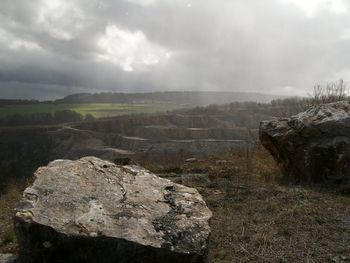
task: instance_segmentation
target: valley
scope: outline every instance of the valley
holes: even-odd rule
[[[196,188],[202,196],[213,214],[211,223],[212,233],[210,248],[213,263],[236,262],[297,262],[307,258],[313,262],[326,262],[340,259],[350,252],[344,241],[350,230],[347,224],[350,200],[349,196],[333,192],[333,188],[326,188],[317,186],[300,186],[281,181],[281,172],[273,158],[259,143],[258,132],[260,122],[274,117],[290,116],[300,111],[299,101],[286,100],[267,103],[234,103],[189,109],[181,109],[164,113],[141,114],[127,115],[51,125],[39,125],[12,127],[4,127],[0,129],[1,191],[0,205],[3,212],[0,217],[0,253],[17,253],[16,240],[11,220],[12,210],[20,198],[22,192],[33,180],[33,174],[38,167],[47,165],[51,160],[66,159],[76,160],[85,156],[94,156],[121,165],[138,164],[161,177],[183,185]]]
[[[43,165],[54,159],[77,159],[84,156],[94,156],[113,161],[119,158],[127,157],[137,160],[156,160],[160,163],[173,159],[172,163],[182,162],[188,158],[206,156],[239,148],[249,148],[257,142],[259,121],[270,118],[275,113],[285,114],[286,110],[292,112],[299,109],[293,104],[292,107],[276,104],[244,103],[232,103],[224,105],[214,105],[192,109],[186,109],[165,113],[125,115],[116,117],[50,125],[40,125],[5,127],[0,128],[0,156],[2,173],[0,175],[2,189],[8,181],[20,179],[24,180],[30,177],[38,166]]]

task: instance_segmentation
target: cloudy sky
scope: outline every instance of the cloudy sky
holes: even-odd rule
[[[342,0],[157,0],[0,0],[0,98],[55,98],[77,92],[116,91],[193,90],[244,91],[291,95],[303,95],[311,91],[314,83],[340,79],[350,80],[350,1]]]

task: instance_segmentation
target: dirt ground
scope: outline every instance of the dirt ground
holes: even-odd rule
[[[212,229],[211,243],[212,263],[232,262],[333,262],[337,263],[350,262],[350,196],[315,188],[282,185],[276,182],[279,172],[270,156],[263,149],[258,148],[252,151],[240,150],[205,159],[196,159],[190,160],[180,167],[175,167],[153,164],[142,164],[151,170],[163,176],[169,177],[173,180],[198,189],[214,214],[211,223]],[[13,207],[18,200],[24,187],[14,185],[8,189],[7,193],[0,197],[0,253],[16,252],[16,246],[11,219]]]

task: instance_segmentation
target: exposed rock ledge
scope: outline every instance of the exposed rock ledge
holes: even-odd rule
[[[76,161],[60,160],[52,162],[47,166],[39,168],[35,173],[36,178],[32,186],[26,189],[22,200],[16,210],[15,219],[15,229],[19,244],[20,262],[32,263],[37,262],[141,262],[189,262],[193,263],[208,262],[208,245],[210,233],[209,221],[212,215],[197,190],[173,183],[168,180],[160,178],[138,166],[121,166],[93,157],[86,157]]]
[[[344,187],[348,187],[350,176],[350,102],[346,101],[331,103],[312,107],[306,111],[294,116],[290,118],[283,118],[262,122],[260,126],[260,136],[261,142],[264,146],[273,156],[279,164],[284,174],[287,178],[298,182],[315,183],[335,183]]]

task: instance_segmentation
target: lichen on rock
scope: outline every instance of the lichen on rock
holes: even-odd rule
[[[169,180],[163,179],[138,166],[121,166],[93,157],[86,157],[76,161],[60,160],[52,162],[47,166],[39,168],[35,173],[36,177],[34,184],[24,191],[23,199],[17,207],[14,219],[16,232],[19,244],[20,262],[157,262],[208,262],[208,245],[210,233],[209,221],[211,217],[211,213],[197,190],[173,183]]]
[[[280,166],[285,178],[301,183],[316,183],[331,184],[336,183],[344,186],[350,178],[350,102],[346,101],[314,106],[304,112],[289,118],[280,118],[262,122],[260,126],[260,139],[262,144],[273,156]]]

